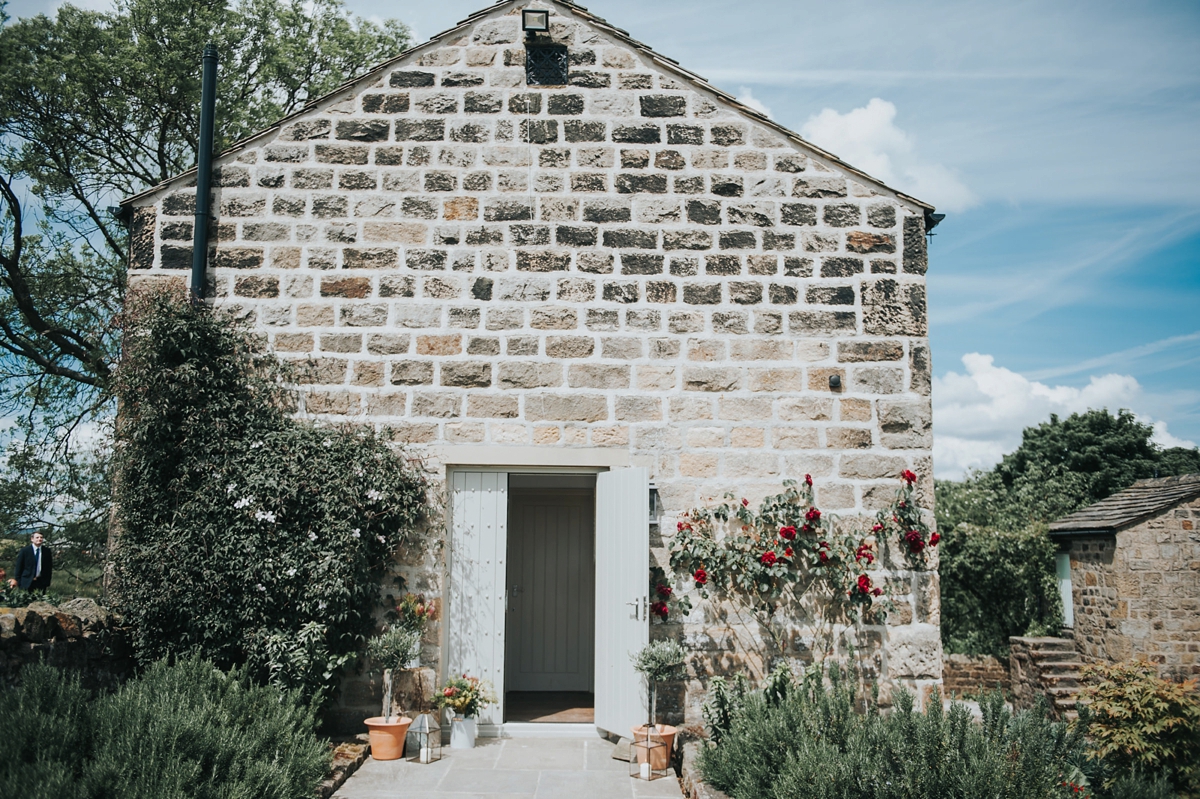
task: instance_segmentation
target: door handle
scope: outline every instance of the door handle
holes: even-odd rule
[[[633,611],[630,617],[635,620],[640,620],[640,616],[641,600],[636,598],[633,602],[627,602],[626,604],[633,607]]]

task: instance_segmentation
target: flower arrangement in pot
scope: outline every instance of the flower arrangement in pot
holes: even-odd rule
[[[451,729],[451,748],[474,748],[477,729],[476,717],[480,709],[496,702],[497,698],[490,683],[484,680],[464,674],[460,677],[450,678],[434,698],[437,708],[449,708],[454,714]]]
[[[383,634],[369,641],[365,652],[375,666],[383,669],[383,697],[380,717],[368,718],[365,722],[369,730],[369,738],[372,758],[379,760],[395,760],[404,756],[406,733],[412,719],[393,713],[393,671],[404,667],[420,650],[420,632],[400,627],[392,627],[385,630]]]
[[[676,640],[659,640],[650,643],[632,657],[634,668],[646,678],[649,691],[649,723],[631,728],[636,741],[644,741],[652,734],[661,739],[666,748],[651,751],[648,769],[659,771],[667,768],[677,728],[667,725],[658,725],[656,718],[657,683],[681,678],[684,674],[685,651]],[[644,751],[638,750],[639,759],[646,757]]]

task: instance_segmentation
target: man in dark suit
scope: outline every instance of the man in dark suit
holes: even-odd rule
[[[28,590],[46,589],[50,586],[53,568],[52,553],[49,547],[45,546],[43,534],[39,531],[32,534],[29,544],[19,551],[16,562],[15,580],[10,580],[10,584]]]

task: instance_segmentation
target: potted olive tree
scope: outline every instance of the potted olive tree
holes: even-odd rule
[[[376,667],[383,669],[383,692],[381,716],[369,718],[365,722],[369,732],[369,739],[372,757],[377,760],[394,760],[404,757],[406,734],[412,719],[393,713],[393,671],[402,668],[414,658],[420,649],[420,632],[402,627],[393,627],[368,642],[366,653]]]
[[[635,742],[647,740],[652,734],[661,739],[665,747],[656,755],[652,753],[651,769],[658,771],[667,768],[677,728],[669,725],[659,725],[656,721],[656,696],[658,683],[683,677],[686,653],[679,643],[673,640],[658,640],[650,643],[632,657],[635,669],[646,677],[649,694],[649,723],[632,727]],[[639,750],[639,757],[644,757],[643,751]],[[652,761],[661,758],[661,763]]]

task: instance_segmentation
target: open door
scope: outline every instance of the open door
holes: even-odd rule
[[[503,473],[454,471],[452,475],[450,516],[451,528],[449,560],[450,584],[447,593],[447,675],[469,674],[492,682],[500,702],[482,710],[479,717],[480,733],[495,735],[503,718],[504,684],[504,651],[507,526],[507,475]]]
[[[595,724],[607,732],[629,737],[631,727],[646,722],[647,709],[640,678],[630,658],[648,642],[649,516],[649,482],[647,468],[635,467],[598,474],[596,484],[596,628]]]

